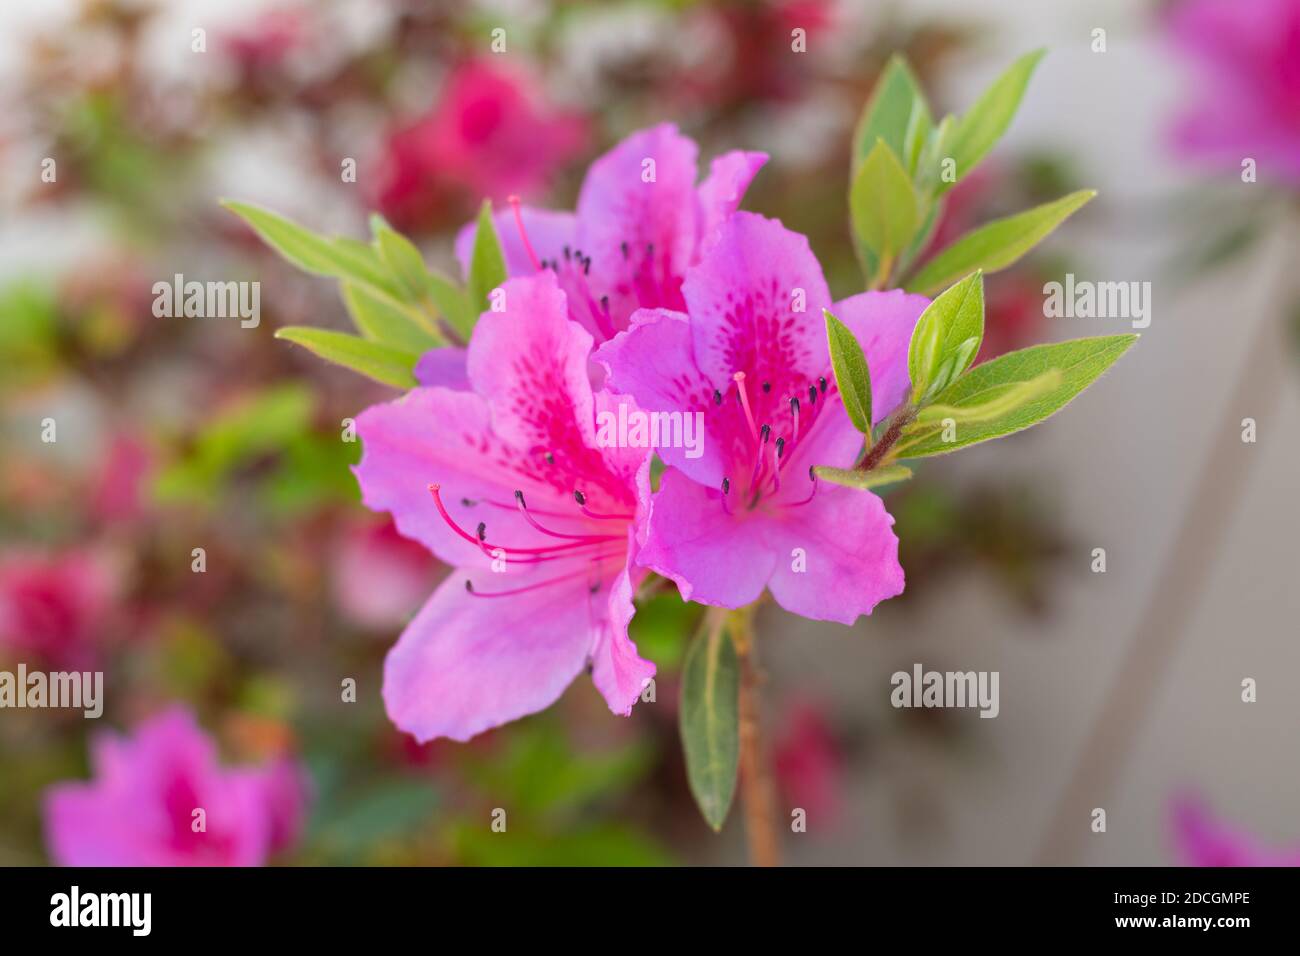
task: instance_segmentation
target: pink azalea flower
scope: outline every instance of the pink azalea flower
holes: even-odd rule
[[[1173,7],[1166,21],[1166,33],[1177,51],[1199,68],[1200,76],[1195,95],[1184,98],[1188,106],[1173,129],[1175,145],[1189,156],[1236,168],[1247,156],[1257,160],[1261,182],[1279,176],[1300,185],[1300,0],[1191,0]]]
[[[812,465],[851,466],[862,448],[862,436],[853,429],[835,388],[822,316],[826,307],[850,327],[863,345],[871,372],[874,416],[879,422],[901,403],[909,387],[906,359],[912,328],[929,300],[899,291],[859,294],[835,304],[806,239],[763,217],[740,211],[721,227],[715,243],[682,285],[686,314],[664,309],[638,311],[630,329],[603,346],[596,356],[607,368],[609,388],[631,396],[642,410],[701,414],[704,428],[703,452],[691,459],[681,447],[658,450],[668,466],[648,516],[648,535],[638,561],[677,583],[684,599],[727,607],[747,606],[768,588],[779,605],[801,616],[850,624],[880,601],[901,593],[904,581],[892,519],[874,494],[817,481]],[[794,311],[800,293],[804,311]]]
[[[103,733],[93,741],[91,751],[94,779],[88,783],[59,783],[46,792],[44,810],[47,843],[55,863],[68,866],[253,866],[263,864],[270,853],[286,847],[296,838],[306,806],[305,776],[295,764],[284,762],[265,768],[222,769],[212,740],[203,733],[188,710],[176,706],[141,724],[129,738]]]
[[[94,662],[98,655],[98,644],[104,635],[106,618],[115,598],[118,582],[114,567],[99,554],[81,548],[50,555],[16,551],[0,555],[0,645],[20,654],[31,654],[53,667],[79,669]]]
[[[1300,848],[1278,849],[1264,846],[1255,838],[1215,818],[1200,800],[1184,794],[1175,800],[1172,807],[1173,836],[1179,858],[1185,865],[1206,867],[1251,866],[1293,867],[1300,866]]]
[[[381,210],[396,226],[407,227],[423,224],[443,210],[458,192],[504,201],[508,194],[533,195],[542,191],[559,168],[582,152],[587,135],[585,121],[576,115],[559,112],[539,101],[534,80],[521,72],[483,61],[469,61],[453,69],[438,100],[430,113],[391,135],[385,148],[378,201]]]
[[[517,207],[496,212],[495,221],[510,275],[529,275],[547,268],[555,272],[567,295],[572,317],[602,343],[626,327],[636,308],[685,308],[681,290],[687,270],[697,263],[722,223],[737,209],[751,180],[768,158],[762,153],[731,151],[713,159],[708,176],[698,186],[698,146],[671,124],[663,124],[632,134],[592,164],[583,183],[574,213]],[[460,232],[455,246],[467,273],[476,230],[472,223]]]
[[[365,450],[356,472],[367,507],[391,512],[401,533],[423,543],[454,571],[430,597],[386,658],[383,692],[390,719],[422,742],[444,736],[463,741],[489,728],[550,706],[585,666],[613,712],[626,715],[654,671],[627,636],[635,585],[646,573],[630,566],[636,550],[636,516],[649,489],[647,450],[596,448],[595,415],[626,401],[592,389],[587,372],[592,336],[568,319],[565,298],[551,272],[505,282],[505,312],[482,314],[467,351],[466,372],[472,390],[421,386],[395,402],[370,408],[357,419]]]
[[[400,627],[423,604],[438,564],[424,547],[400,534],[390,519],[349,527],[335,553],[333,573],[335,595],[341,609],[348,618],[362,627],[377,630]]]

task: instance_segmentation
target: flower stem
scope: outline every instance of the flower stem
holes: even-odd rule
[[[780,865],[780,853],[773,783],[762,736],[760,694],[762,679],[754,654],[753,608],[749,607],[730,613],[729,626],[740,666],[739,707],[740,787],[745,819],[745,825],[751,863],[757,866],[770,867]]]

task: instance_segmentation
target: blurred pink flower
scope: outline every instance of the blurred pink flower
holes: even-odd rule
[[[1247,156],[1257,160],[1261,182],[1278,175],[1300,185],[1300,0],[1191,0],[1173,7],[1164,26],[1175,51],[1194,63],[1200,74],[1195,91],[1183,100],[1189,104],[1173,128],[1174,144],[1186,155],[1237,168]]]
[[[93,782],[56,784],[47,791],[44,804],[45,830],[51,856],[57,864],[71,866],[251,866],[264,864],[269,853],[286,847],[296,840],[305,812],[307,798],[306,777],[296,764],[284,760],[265,768],[222,769],[213,743],[186,709],[176,706],[141,724],[129,738],[103,733],[91,743]]]
[[[421,605],[431,588],[438,563],[422,545],[400,534],[391,519],[369,522],[350,527],[337,547],[333,563],[335,596],[343,612],[354,622],[364,628],[379,630],[403,626]]]
[[[12,552],[0,555],[0,645],[18,653],[31,653],[52,667],[79,668],[94,661],[104,632],[103,623],[119,586],[114,568],[100,555],[85,549],[74,549],[55,554]]]
[[[1253,837],[1213,817],[1203,802],[1192,796],[1185,795],[1174,799],[1171,814],[1174,841],[1178,857],[1186,865],[1203,867],[1256,866],[1289,867],[1300,866],[1300,847],[1282,850],[1263,846]]]
[[[821,827],[833,826],[840,811],[840,793],[843,761],[838,743],[821,709],[809,700],[799,700],[788,706],[783,727],[774,747],[773,764],[779,786],[790,808],[800,807]]]
[[[153,468],[153,463],[148,447],[130,434],[120,433],[112,439],[95,478],[91,504],[92,511],[98,519],[108,522],[126,523],[139,519],[145,510],[145,483]]]
[[[284,62],[306,39],[306,11],[286,8],[266,11],[257,16],[246,25],[223,34],[219,39],[219,49],[246,77],[279,68]]]
[[[409,228],[435,219],[458,201],[454,194],[470,194],[474,199],[489,198],[500,204],[511,194],[535,196],[543,191],[557,169],[582,152],[587,137],[586,122],[579,115],[560,112],[540,100],[537,82],[526,74],[481,61],[468,61],[453,69],[434,108],[414,123],[391,134],[384,148],[377,202],[384,215],[398,227]]]

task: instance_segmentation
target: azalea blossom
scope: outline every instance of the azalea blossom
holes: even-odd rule
[[[117,568],[100,553],[81,548],[51,554],[17,551],[0,554],[0,646],[19,654],[30,654],[51,666],[79,669],[94,662],[105,634],[105,624],[119,586]]]
[[[438,101],[426,115],[391,134],[386,143],[379,173],[378,205],[386,217],[399,227],[420,226],[461,209],[457,195],[485,196],[502,202],[510,194],[532,195],[543,191],[558,169],[581,152],[587,136],[585,120],[574,114],[562,112],[544,103],[536,91],[536,80],[523,72],[477,59],[456,66],[447,78]]]
[[[1173,130],[1175,146],[1188,155],[1236,168],[1248,157],[1257,160],[1260,182],[1279,177],[1300,185],[1300,0],[1191,0],[1171,7],[1164,28],[1175,50],[1199,70],[1194,95],[1184,97],[1185,107]]]
[[[71,866],[251,866],[263,864],[271,853],[287,848],[297,837],[306,808],[306,778],[297,764],[284,760],[264,767],[230,769],[221,767],[214,744],[185,709],[176,706],[142,723],[129,738],[105,732],[92,741],[91,760],[94,779],[87,783],[61,783],[47,790],[43,807],[49,854],[57,864]]]
[[[553,270],[567,294],[571,315],[601,343],[625,328],[637,308],[684,308],[681,287],[688,269],[698,261],[720,227],[738,207],[751,180],[768,158],[762,153],[730,151],[713,159],[708,176],[698,184],[698,146],[669,122],[634,133],[592,164],[582,184],[575,213],[536,209],[517,203],[493,217],[510,276]],[[467,273],[477,228],[472,224],[461,231],[456,244],[458,256]]]
[[[1173,836],[1178,856],[1185,865],[1209,867],[1240,866],[1275,866],[1291,867],[1300,866],[1300,845],[1292,848],[1282,849],[1267,846],[1257,839],[1216,818],[1200,800],[1187,794],[1175,799],[1172,808]]]
[[[634,566],[639,516],[649,489],[649,457],[646,449],[596,448],[595,416],[628,400],[592,390],[587,369],[593,337],[569,318],[565,297],[552,272],[504,282],[505,311],[483,313],[467,350],[464,372],[469,390],[439,385],[416,388],[399,400],[367,409],[356,420],[365,451],[356,473],[368,508],[391,512],[400,532],[421,542],[453,570],[423,606],[385,660],[383,693],[390,719],[423,742],[441,736],[463,741],[491,727],[550,706],[584,667],[613,712],[626,715],[656,669],[639,657],[627,634],[635,586],[646,573]]]
[[[703,454],[692,459],[679,448],[659,449],[668,467],[650,507],[647,538],[637,560],[677,583],[684,599],[732,608],[751,604],[768,588],[781,607],[806,617],[850,624],[877,603],[902,592],[904,580],[892,518],[874,493],[824,483],[813,474],[815,464],[851,468],[864,442],[844,411],[834,382],[822,314],[828,308],[852,330],[865,350],[871,375],[874,418],[878,423],[902,402],[909,388],[906,360],[912,329],[929,300],[900,291],[858,294],[835,304],[806,239],[772,220],[740,211],[721,227],[715,243],[683,282],[684,312],[660,309],[638,311],[629,329],[603,346],[596,355],[608,372],[607,386],[632,397],[642,410],[702,415],[705,429]]]

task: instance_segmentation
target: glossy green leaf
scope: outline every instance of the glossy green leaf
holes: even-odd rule
[[[299,268],[313,274],[353,280],[373,286],[392,296],[401,298],[401,290],[373,249],[366,244],[346,238],[322,236],[278,214],[251,204],[226,200],[222,204],[247,222],[262,239],[288,261]]]
[[[467,293],[446,277],[435,270],[429,270],[427,276],[427,293],[436,310],[465,341],[469,339],[481,310],[472,307]]]
[[[917,200],[910,177],[893,151],[879,139],[854,176],[850,194],[850,214],[856,240],[876,258],[875,274],[867,277],[875,287],[883,285],[899,255],[907,248],[918,226]]]
[[[1095,190],[1082,190],[1018,214],[993,221],[962,236],[935,255],[906,284],[907,291],[930,295],[978,269],[986,273],[998,271],[1013,264],[1056,229],[1062,222],[1096,195]]]
[[[948,153],[955,161],[958,181],[969,174],[1006,131],[1018,108],[1033,71],[1046,51],[1037,50],[1023,56],[1004,72],[955,123]],[[954,184],[941,182],[938,190],[942,192]]]
[[[365,338],[407,352],[418,354],[445,344],[444,340],[420,321],[415,308],[396,301],[366,286],[345,280],[339,287],[346,307],[356,326]]]
[[[1028,428],[1060,410],[1115,362],[1139,338],[1135,333],[1088,338],[1031,347],[1004,355],[975,367],[935,397],[933,404],[961,408],[977,407],[1005,395],[1009,384],[1030,382],[1052,372],[1059,374],[1052,387],[998,417],[958,426],[955,441],[943,442],[941,433],[935,432],[913,439],[901,439],[895,447],[901,457],[914,458],[941,454]]]
[[[929,133],[932,121],[925,97],[905,58],[895,54],[882,72],[860,117],[854,135],[854,171],[869,154],[878,140],[883,140],[910,168],[914,166],[916,151]]]
[[[427,293],[427,270],[422,256],[418,249],[409,239],[392,229],[378,217],[372,217],[372,227],[375,248],[383,262],[400,284],[407,301],[420,302]]]
[[[951,287],[931,302],[918,320],[909,347],[908,364],[909,376],[913,386],[913,401],[917,402],[932,396],[957,378],[974,360],[983,336],[984,303],[982,273],[976,272]]]
[[[503,283],[508,276],[498,234],[493,223],[491,202],[485,200],[480,207],[468,281],[469,302],[476,316],[487,310],[489,293]]]
[[[690,789],[706,821],[715,831],[721,829],[733,799],[739,760],[739,726],[738,722],[739,666],[733,643],[720,625],[699,635],[688,650],[683,670],[679,719]]]
[[[359,373],[381,383],[401,389],[412,388],[416,383],[412,373],[418,354],[341,332],[304,326],[291,326],[277,330],[276,337],[301,345],[321,358]]]
[[[900,482],[909,479],[912,475],[912,471],[903,465],[891,464],[867,471],[836,468],[828,466],[814,466],[814,472],[818,477],[834,484],[862,490],[866,490]]]
[[[869,369],[862,347],[850,329],[827,310],[823,309],[832,366],[840,395],[846,411],[855,428],[867,436],[869,444],[872,425],[872,401]]]

